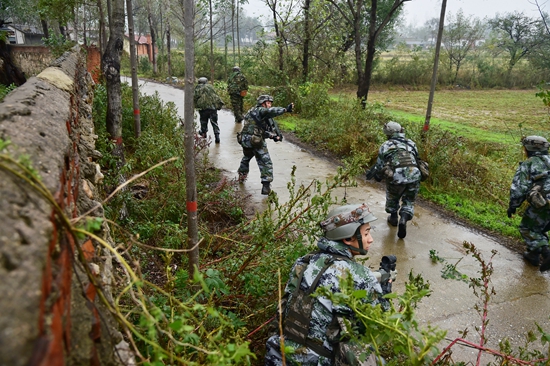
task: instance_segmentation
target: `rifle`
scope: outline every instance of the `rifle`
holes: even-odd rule
[[[276,122],[273,118],[268,118],[266,122],[266,127],[267,127],[266,131],[266,135],[265,137],[269,138],[277,142],[277,141],[281,141],[283,140],[283,136],[279,129],[279,128]]]
[[[397,259],[395,255],[382,256],[379,270],[374,272],[375,276],[380,284],[382,288],[384,294],[391,293],[392,289],[392,281],[396,279],[397,272],[396,269],[396,263]]]
[[[384,178],[382,177],[386,177],[390,180],[393,176],[393,171],[391,171],[391,168],[387,165],[385,165],[382,170],[383,171],[377,171],[373,168],[376,166],[374,166],[366,171],[366,180],[370,180],[374,178],[377,182],[381,182]]]

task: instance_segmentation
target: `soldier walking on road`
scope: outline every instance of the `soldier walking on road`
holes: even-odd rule
[[[523,215],[519,228],[520,233],[526,244],[528,250],[522,254],[524,259],[534,266],[540,266],[540,272],[550,270],[550,253],[547,233],[550,229],[550,206],[549,202],[550,196],[550,158],[548,151],[550,145],[544,137],[538,136],[529,136],[524,138],[522,142],[527,158],[517,169],[513,179],[510,191],[510,201],[507,213],[509,219],[526,199],[529,204]]]
[[[406,234],[406,223],[413,218],[415,201],[419,190],[421,178],[421,173],[418,167],[418,151],[416,145],[412,140],[405,138],[404,130],[399,123],[391,121],[384,125],[383,130],[388,139],[379,149],[378,156],[376,163],[366,174],[368,180],[375,178],[378,182],[386,178],[386,204],[385,209],[390,215],[387,219],[388,223],[393,226],[398,226],[398,238],[405,238]],[[398,212],[400,217],[398,221]]]
[[[200,122],[201,128],[199,134],[205,139],[208,131],[208,121],[210,120],[215,137],[215,142],[220,144],[220,136],[219,138],[220,130],[218,124],[218,116],[217,111],[221,109],[224,104],[212,85],[208,84],[206,77],[200,77],[194,91],[194,107],[199,110]]]
[[[373,241],[370,223],[376,219],[366,204],[351,204],[335,208],[328,214],[328,218],[320,223],[325,235],[316,242],[319,250],[297,259],[292,269],[281,304],[284,347],[290,346],[296,351],[285,355],[287,365],[317,366],[322,365],[358,365],[375,366],[380,364],[371,347],[348,340],[343,336],[347,328],[362,329],[352,309],[345,304],[336,304],[326,297],[314,297],[310,295],[318,288],[325,287],[335,294],[341,292],[343,279],[350,279],[355,290],[364,290],[364,295],[359,301],[374,305],[381,303],[384,309],[390,308],[387,301],[381,297],[386,293],[391,292],[391,288],[383,289],[377,280],[373,271],[354,260],[354,255],[366,255]],[[268,339],[266,345],[265,366],[283,366],[279,331]]]
[[[241,131],[237,136],[237,141],[242,147],[244,155],[238,168],[239,182],[244,182],[248,176],[250,160],[255,156],[261,175],[262,188],[261,195],[268,195],[271,191],[270,182],[273,182],[273,165],[267,148],[267,144],[264,138],[269,138],[277,142],[283,140],[283,136],[279,129],[277,124],[273,117],[280,115],[286,112],[292,112],[294,104],[292,103],[285,108],[281,107],[272,107],[273,97],[269,95],[260,95],[257,99],[257,105],[249,110],[245,116],[245,122]]]
[[[247,95],[248,87],[248,82],[246,78],[242,73],[240,67],[234,65],[232,74],[229,76],[227,84],[227,91],[230,97],[231,102],[236,123],[241,123],[243,119],[243,98]]]

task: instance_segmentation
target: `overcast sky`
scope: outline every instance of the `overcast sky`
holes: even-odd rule
[[[539,14],[533,0],[447,0],[446,14],[452,13],[454,14],[461,8],[465,15],[473,15],[480,18],[487,17],[493,17],[498,13],[502,14],[515,11],[523,11],[527,16],[538,17]],[[427,20],[434,17],[439,18],[441,7],[441,0],[412,0],[404,3],[405,15],[408,24],[412,23],[415,25],[421,26]],[[249,4],[243,5],[247,15],[253,17],[257,17],[262,16],[262,23],[266,25],[266,19],[270,21],[270,15],[269,10],[263,0],[249,0]],[[538,0],[543,10],[550,11],[550,3],[543,5],[549,0]]]

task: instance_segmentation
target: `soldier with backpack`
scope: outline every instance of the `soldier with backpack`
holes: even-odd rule
[[[549,202],[550,196],[550,157],[548,153],[550,144],[543,136],[528,136],[521,140],[527,159],[520,164],[513,178],[510,191],[510,200],[507,214],[510,219],[520,205],[527,200],[529,204],[523,215],[519,228],[520,233],[526,244],[527,250],[523,254],[524,259],[533,266],[537,266],[541,272],[550,270],[550,252],[547,232],[550,230],[550,206]]]
[[[386,201],[385,210],[390,214],[387,219],[388,223],[392,226],[398,226],[398,238],[406,238],[406,228],[407,222],[413,218],[415,201],[419,190],[422,175],[418,165],[419,164],[418,151],[415,143],[411,140],[406,138],[404,130],[399,123],[391,121],[384,125],[383,132],[389,139],[380,146],[376,163],[366,174],[367,181],[373,178],[378,181],[386,178]]]
[[[317,242],[319,250],[297,259],[294,265],[285,289],[282,304],[282,323],[285,348],[292,347],[294,352],[285,355],[286,365],[316,366],[321,365],[353,365],[363,358],[361,365],[372,366],[379,365],[378,360],[370,347],[364,347],[343,338],[345,330],[345,321],[356,322],[353,311],[345,304],[336,304],[324,296],[314,297],[310,295],[319,287],[328,287],[332,293],[341,292],[341,280],[352,277],[354,290],[365,290],[365,296],[361,301],[374,305],[381,303],[384,309],[388,310],[388,303],[382,297],[384,293],[391,292],[391,288],[383,291],[373,271],[354,260],[354,256],[366,254],[373,242],[370,223],[377,219],[365,203],[340,206],[330,211],[326,220],[319,222],[324,234]],[[278,332],[266,341],[265,366],[279,366],[283,364],[280,336]]]
[[[235,119],[235,123],[241,123],[244,117],[243,114],[243,102],[244,98],[247,94],[248,90],[248,82],[246,78],[242,72],[239,66],[234,66],[231,74],[228,79],[227,84],[227,91],[230,97],[231,102]]]
[[[208,131],[208,121],[210,120],[215,137],[215,142],[220,144],[220,136],[219,138],[220,130],[218,124],[218,116],[217,111],[221,109],[224,104],[222,100],[216,92],[213,86],[207,83],[207,77],[202,77],[198,79],[198,83],[194,90],[194,107],[199,110],[200,122],[201,128],[199,132],[201,137],[205,138]]]
[[[278,142],[283,140],[283,136],[276,122],[273,118],[283,114],[292,112],[294,104],[290,103],[286,108],[282,107],[272,107],[273,97],[269,95],[260,95],[257,99],[257,104],[246,113],[245,117],[245,122],[240,133],[237,134],[237,142],[242,146],[243,154],[238,170],[239,178],[239,182],[242,183],[248,178],[250,160],[255,157],[260,173],[262,186],[261,195],[268,195],[271,191],[271,183],[273,180],[273,164],[267,148],[266,138],[272,139],[273,141]]]

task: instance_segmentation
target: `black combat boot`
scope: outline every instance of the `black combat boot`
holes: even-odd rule
[[[398,234],[397,232],[398,237],[402,239],[406,237],[406,227],[407,221],[411,220],[412,218],[412,216],[408,213],[402,213],[399,221],[398,228]]]
[[[206,138],[207,136],[206,137],[206,132],[200,131],[199,134],[202,138]]]
[[[540,252],[537,250],[531,250],[533,251],[524,252],[522,257],[532,265],[538,267],[540,263]]]
[[[541,251],[542,261],[540,265],[540,271],[542,272],[546,271],[550,269],[550,250],[548,246],[544,246]]]
[[[395,227],[396,226],[398,225],[398,216],[397,212],[393,212],[388,216],[387,221],[390,225]]]
[[[219,134],[215,134],[215,143],[220,143],[220,139]]]
[[[268,182],[263,182],[262,185],[263,185],[262,187],[261,194],[264,195],[269,195],[269,194],[271,191],[270,183]]]

